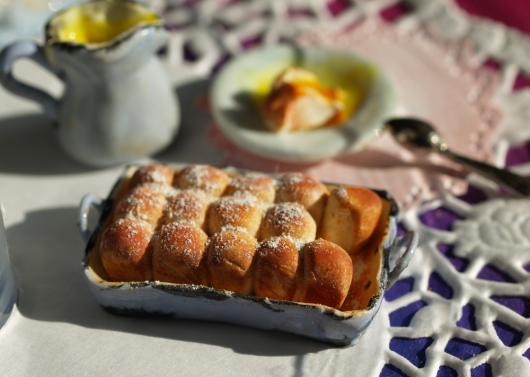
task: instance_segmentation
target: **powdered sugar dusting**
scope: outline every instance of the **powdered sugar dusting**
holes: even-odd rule
[[[281,183],[285,184],[286,185],[295,185],[300,183],[307,179],[307,176],[301,173],[287,173],[281,176]]]
[[[285,202],[274,205],[269,211],[267,215],[267,220],[271,222],[276,226],[281,228],[288,227],[292,225],[301,225],[306,217],[304,207],[297,203]]]
[[[196,264],[199,263],[202,253],[206,246],[206,241],[207,237],[200,228],[197,228],[191,225],[176,223],[172,223],[163,225],[157,233],[157,243],[165,250],[171,250],[177,253],[177,255],[186,257],[188,263]],[[192,259],[196,260],[192,263]]]
[[[259,248],[265,253],[267,249],[277,249],[281,247],[283,243],[290,242],[293,247],[298,251],[302,249],[305,244],[303,241],[290,235],[284,235],[280,236],[277,236],[269,238],[261,242],[261,246],[266,249]]]
[[[339,186],[341,187],[337,187],[334,191],[336,196],[340,199],[347,200],[348,198],[348,193],[345,187],[343,186]]]
[[[168,175],[158,169],[151,169],[146,171],[146,175],[148,183],[149,182],[164,183],[169,183]]]
[[[102,238],[102,248],[109,250],[113,250],[115,247],[117,255],[122,255],[126,257],[134,255],[143,252],[152,236],[153,228],[147,223],[141,220],[128,218],[120,218],[110,224]]]
[[[251,263],[256,250],[256,242],[254,238],[250,236],[247,232],[234,229],[226,229],[214,235],[211,240],[209,251],[215,264],[221,264],[229,258],[229,254],[235,251],[238,255],[246,257],[246,266],[237,265],[242,269],[246,269]],[[235,264],[235,260],[229,260],[229,262]]]
[[[187,190],[185,191],[180,191],[169,197],[167,201],[167,205],[164,212],[164,221],[165,223],[173,221],[178,222],[191,222],[201,226],[204,219],[207,208],[207,203],[204,197],[196,192]]]
[[[132,179],[135,184],[154,183],[164,184],[167,185],[171,184],[174,172],[169,166],[157,164],[152,164],[139,167],[134,174]]]
[[[218,191],[223,191],[228,179],[226,173],[207,165],[189,165],[179,173],[178,183],[181,188],[193,188],[203,190],[209,193],[218,193]]]
[[[237,222],[241,217],[257,208],[257,201],[255,197],[251,195],[243,195],[239,196],[222,197],[211,205],[214,206],[214,211],[222,217],[223,221],[226,221],[230,224],[234,225],[234,222]]]
[[[145,183],[137,187],[135,190],[150,191],[154,192],[159,193],[165,196],[169,196],[173,195],[178,191],[170,185],[153,182],[149,182],[151,183]]]

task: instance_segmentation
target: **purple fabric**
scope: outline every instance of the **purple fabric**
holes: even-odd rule
[[[528,0],[458,0],[456,1],[460,6],[460,7],[473,15],[492,19],[514,28],[518,29],[523,32],[530,34],[530,13]]]
[[[499,338],[505,345],[509,347],[514,346],[520,343],[523,335],[522,331],[516,329],[503,322],[497,320],[493,322],[493,324],[496,332]]]
[[[414,365],[419,368],[421,368],[425,366],[426,359],[425,354],[426,349],[432,344],[433,340],[430,338],[422,338],[412,339],[400,337],[396,337],[391,340],[390,345],[390,349],[400,354],[408,360]]]
[[[475,308],[472,304],[468,303],[462,309],[462,314],[461,318],[457,321],[457,326],[470,330],[476,330]]]

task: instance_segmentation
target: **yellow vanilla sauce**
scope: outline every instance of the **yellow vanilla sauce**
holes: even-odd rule
[[[377,74],[376,69],[368,64],[359,64],[351,66],[346,74],[337,73],[337,65],[345,66],[336,60],[338,59],[328,59],[330,60],[309,66],[300,66],[299,68],[306,69],[317,76],[319,84],[328,89],[338,90],[339,94],[339,100],[344,104],[345,116],[346,119],[353,115],[359,108],[367,93],[368,88],[371,82]],[[253,76],[253,86],[250,91],[258,108],[262,109],[266,98],[272,90],[273,83],[280,73],[286,68],[285,64],[279,64],[281,65],[269,67],[266,71],[259,71],[246,72],[243,74]]]
[[[54,17],[50,23],[50,35],[53,42],[66,42],[89,45],[90,44],[102,44],[110,41],[134,28],[145,25],[157,24],[161,21],[156,14],[144,6],[130,2],[115,0],[99,0],[81,4],[67,9]]]

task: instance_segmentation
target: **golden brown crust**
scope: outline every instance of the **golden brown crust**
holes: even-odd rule
[[[145,221],[154,226],[156,225],[162,214],[166,201],[166,197],[168,186],[164,186],[152,183],[150,184],[145,184],[135,187],[130,194],[122,199],[118,204],[114,213],[115,218],[132,217]]]
[[[255,295],[280,300],[292,300],[295,292],[298,277],[300,253],[298,247],[292,239],[288,237],[282,236],[268,239],[260,244],[257,251],[255,259],[254,285]]]
[[[388,229],[389,216],[391,211],[391,204],[384,200],[383,205],[382,214],[379,222],[369,241],[354,255],[354,273],[348,294],[340,310],[346,311],[366,308],[372,297],[377,294],[380,288],[379,278],[378,274],[381,263],[381,241],[384,237]]]
[[[211,237],[208,248],[207,263],[211,283],[214,288],[223,289],[248,294],[253,292],[253,284],[252,264],[257,247],[257,243],[256,239],[246,232],[241,230],[233,229],[225,229]]]
[[[339,89],[331,89],[322,85],[315,74],[302,68],[289,67],[280,73],[273,82],[271,90],[263,103],[263,113],[267,126],[273,131],[278,132],[306,130],[339,123],[345,120],[346,114],[344,107],[344,92]]]
[[[236,197],[235,196],[223,197],[212,203],[209,208],[207,216],[207,226],[208,234],[212,235],[220,231],[226,227],[245,229],[250,235],[255,236],[260,226],[263,211],[255,197],[249,195]]]
[[[189,165],[184,168],[176,175],[175,184],[178,188],[185,189],[195,189],[203,191],[209,195],[217,197],[222,195],[229,181],[229,176],[223,171],[208,165],[201,165],[195,164],[193,165]]]
[[[325,185],[309,176],[298,173],[286,173],[280,178],[276,196],[276,202],[296,202],[303,205],[313,217],[317,225],[319,225],[322,217],[323,212],[329,191]]]
[[[355,253],[364,246],[374,231],[379,221],[382,209],[382,200],[376,193],[371,190],[363,188],[341,187],[333,189],[328,199],[323,218],[320,235],[323,238],[336,243],[351,254]]]
[[[207,198],[201,191],[179,190],[173,195],[167,198],[167,203],[164,209],[161,223],[166,224],[174,222],[193,224],[201,229],[204,224],[209,203]]]
[[[135,187],[142,184],[149,183],[156,183],[164,185],[171,185],[173,180],[174,174],[174,170],[170,167],[166,165],[160,164],[150,164],[139,167],[135,172],[131,178],[130,187]]]
[[[301,204],[297,203],[279,203],[269,208],[262,222],[259,234],[259,239],[262,240],[277,236],[290,236],[303,242],[309,242],[315,239],[316,233],[316,225],[314,220]]]
[[[174,283],[185,284],[198,284],[207,285],[208,283],[206,267],[205,263],[206,259],[206,246],[208,239],[207,235],[201,229],[189,224],[170,223],[162,226],[153,239],[153,276],[155,280]]]
[[[263,203],[270,203],[274,202],[275,194],[275,187],[274,180],[267,176],[259,174],[250,174],[243,176],[237,176],[232,178],[225,191],[224,195],[232,195],[239,196],[249,194],[254,196]]]
[[[153,228],[147,223],[141,220],[130,218],[121,218],[111,223],[102,234],[99,249],[100,257],[104,268],[111,280],[118,281],[142,281],[152,279],[151,262],[151,254],[150,243],[153,232]]]
[[[303,255],[303,276],[296,294],[295,299],[302,302],[326,305],[332,307],[340,307],[346,298],[352,279],[352,260],[345,250],[333,243],[322,239],[318,239],[305,245],[302,251]]]
[[[181,284],[200,284],[275,299],[296,301],[326,305],[347,310],[363,309],[378,291],[378,275],[381,263],[380,246],[388,226],[390,204],[369,189],[342,187],[336,188],[329,194],[326,186],[308,176],[292,173],[281,175],[275,192],[277,182],[270,177],[254,174],[239,176],[221,171],[212,167],[192,165],[183,169],[176,176],[163,165],[141,168],[129,179],[124,179],[113,195],[116,205],[103,228],[97,245],[102,267],[112,281],[141,281],[150,279]],[[169,184],[172,176],[176,177],[172,183],[183,188],[177,189]],[[314,240],[317,233],[325,239]],[[256,234],[261,242],[258,247]],[[352,257],[355,263],[352,269]]]

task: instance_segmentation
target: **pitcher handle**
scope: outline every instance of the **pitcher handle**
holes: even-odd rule
[[[45,113],[54,119],[57,119],[58,107],[59,101],[43,90],[17,80],[14,76],[12,70],[16,61],[21,58],[27,58],[35,62],[49,71],[54,72],[47,62],[44,54],[43,47],[32,41],[17,41],[4,48],[0,53],[0,84],[7,90],[22,97],[35,101],[41,106]]]

